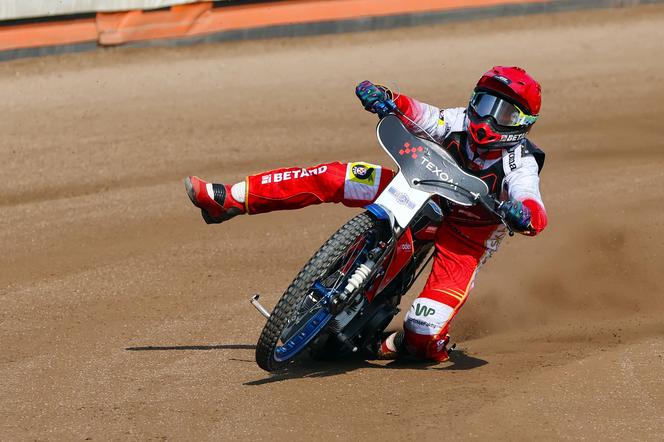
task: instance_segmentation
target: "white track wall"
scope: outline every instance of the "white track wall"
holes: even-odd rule
[[[187,3],[193,3],[201,0],[0,0],[0,20],[6,20],[74,14],[80,13],[97,12],[123,11],[137,9],[152,9]]]

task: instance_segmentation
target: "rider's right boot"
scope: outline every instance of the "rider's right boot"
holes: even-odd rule
[[[233,195],[232,186],[222,184],[206,182],[195,176],[189,176],[184,181],[186,191],[192,203],[201,209],[202,216],[207,224],[217,224],[229,220],[235,216],[246,212],[244,201],[240,202]],[[244,186],[244,182],[239,184]]]
[[[447,348],[450,338],[445,332],[442,338],[435,337],[427,342],[425,350],[419,354],[416,349],[409,351],[406,345],[406,337],[404,331],[398,331],[383,336],[378,342],[377,349],[374,355],[375,359],[390,360],[404,358],[413,358],[419,360],[423,360],[439,362],[445,362],[449,360],[449,353]]]
[[[390,360],[397,359],[405,354],[404,331],[399,331],[397,332],[393,332],[385,336],[378,342],[376,354],[375,355],[376,359],[383,360]]]

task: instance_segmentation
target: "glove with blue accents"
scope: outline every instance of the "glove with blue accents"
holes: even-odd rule
[[[367,80],[365,80],[358,84],[355,91],[362,104],[367,111],[374,113],[378,113],[377,104],[379,106],[387,101],[392,99],[392,94],[390,90],[383,86],[374,84]]]
[[[501,202],[496,211],[502,215],[502,216],[507,225],[514,231],[522,233],[528,232],[532,230],[531,221],[531,210],[520,201],[512,200]]]

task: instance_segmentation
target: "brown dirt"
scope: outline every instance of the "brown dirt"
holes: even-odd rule
[[[648,7],[515,18],[381,32],[154,50],[116,50],[0,64],[1,130],[0,255],[0,436],[1,440],[302,439],[440,440],[444,439],[619,439],[660,440],[664,431],[664,301],[661,276],[664,229],[661,117],[664,112],[664,7]],[[451,365],[345,362],[314,365],[292,376],[270,377],[253,362],[253,348],[263,323],[247,302],[250,293],[261,292],[269,306],[321,242],[356,211],[333,205],[238,219],[221,226],[205,226],[186,198],[181,179],[191,173],[224,181],[275,166],[357,159],[387,162],[373,139],[375,120],[357,105],[352,86],[364,78],[386,81],[423,100],[450,106],[463,105],[475,78],[491,64],[524,64],[544,85],[544,114],[532,136],[549,154],[543,177],[543,191],[550,215],[550,227],[540,238],[512,238],[482,271],[472,298],[455,325],[454,336],[463,351]]]

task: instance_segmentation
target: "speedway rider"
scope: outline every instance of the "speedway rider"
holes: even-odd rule
[[[539,84],[521,68],[497,66],[485,73],[478,82],[467,107],[442,109],[423,103],[404,95],[393,94],[387,87],[364,81],[357,86],[356,93],[365,109],[375,113],[388,99],[392,99],[403,115],[397,115],[414,134],[425,136],[424,131],[453,156],[465,171],[482,179],[493,194],[503,202],[498,209],[512,230],[527,235],[535,235],[545,229],[547,218],[539,188],[539,175],[545,156],[526,136],[538,118],[541,104],[541,89]],[[449,203],[445,208],[445,217],[435,236],[435,251],[432,269],[424,288],[406,315],[403,331],[392,333],[377,345],[377,357],[386,359],[406,355],[428,360],[447,361],[448,329],[452,320],[466,300],[479,267],[496,249],[506,230],[498,218],[481,206],[464,207]],[[256,214],[279,210],[290,210],[324,202],[342,203],[351,207],[362,207],[371,203],[394,177],[394,171],[364,162],[339,163],[335,162],[305,168],[299,167],[282,168],[253,175],[233,185],[210,183],[193,176],[185,180],[186,189],[193,204],[200,208],[206,223],[220,223],[240,214]]]

